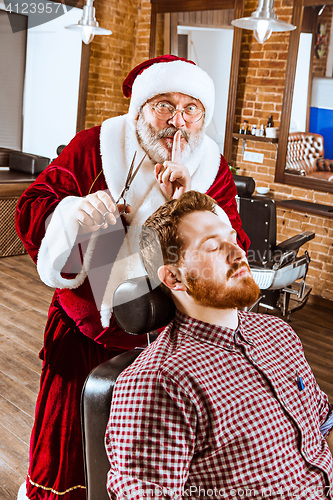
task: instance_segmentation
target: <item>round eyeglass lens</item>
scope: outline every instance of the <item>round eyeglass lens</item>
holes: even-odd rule
[[[180,112],[186,122],[192,123],[196,122],[200,120],[203,114],[203,110],[193,105],[188,106],[182,110],[178,110],[169,104],[168,103],[158,102],[153,108],[158,116],[164,119],[168,120],[174,117],[177,112]]]

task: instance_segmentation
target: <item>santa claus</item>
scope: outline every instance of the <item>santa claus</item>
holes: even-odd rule
[[[116,323],[112,314],[112,295],[117,285],[127,278],[145,274],[139,258],[138,233],[145,220],[163,203],[191,189],[210,194],[227,214],[233,227],[237,231],[239,243],[246,251],[250,243],[242,228],[235,201],[236,189],[228,166],[215,143],[205,133],[214,110],[214,85],[209,75],[191,61],[168,55],[146,61],[132,70],[123,84],[124,95],[131,98],[128,114],[105,120],[102,125],[80,132],[20,198],[17,209],[16,228],[27,250],[36,263],[39,274],[44,283],[56,289],[50,308],[45,333],[44,346],[40,354],[43,366],[30,449],[30,464],[26,485],[22,485],[19,498],[81,500],[86,499],[80,424],[80,395],[86,377],[95,366],[123,351],[145,345],[145,337],[127,335]],[[128,172],[133,161],[132,176]]]

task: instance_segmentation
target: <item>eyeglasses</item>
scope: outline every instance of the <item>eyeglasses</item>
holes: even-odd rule
[[[204,115],[204,111],[200,108],[193,104],[188,105],[183,109],[177,109],[169,103],[164,101],[161,101],[156,104],[150,104],[150,106],[154,111],[158,118],[168,121],[174,117],[176,113],[180,112],[185,122],[190,123],[194,123],[199,121]]]

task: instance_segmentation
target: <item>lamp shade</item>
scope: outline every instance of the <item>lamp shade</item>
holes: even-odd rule
[[[253,30],[255,37],[259,43],[262,43],[268,39],[272,32],[292,31],[297,27],[287,22],[278,20],[273,8],[274,0],[259,0],[258,6],[257,10],[252,13],[250,17],[241,18],[231,21],[231,24],[239,28]]]
[[[82,17],[77,24],[66,26],[67,29],[75,30],[80,32],[82,39],[85,44],[89,44],[93,39],[95,35],[108,35],[112,33],[112,31],[99,27],[99,24],[96,19],[95,14],[95,9],[93,6],[93,0],[86,0],[86,4],[83,9]]]

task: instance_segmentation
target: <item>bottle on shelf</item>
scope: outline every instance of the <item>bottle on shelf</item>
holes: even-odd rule
[[[256,125],[253,125],[251,131],[251,133],[254,137],[256,134]]]
[[[240,134],[248,134],[248,121],[246,120],[244,120],[242,127],[240,130]]]
[[[260,134],[258,135],[263,137],[265,135],[265,131],[264,126],[265,125],[261,124],[259,133]]]
[[[273,121],[273,117],[271,114],[268,119],[266,127],[269,128],[273,127],[274,125]]]

